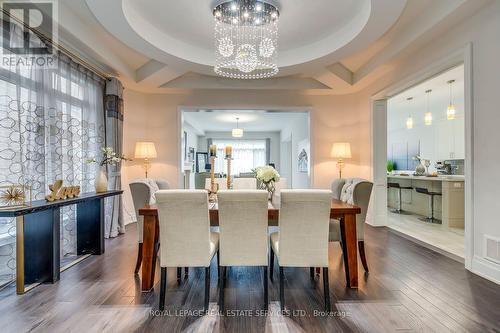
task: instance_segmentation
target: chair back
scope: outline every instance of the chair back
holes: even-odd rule
[[[147,178],[145,179],[137,179],[128,184],[131,192],[137,222],[138,240],[141,244],[143,240],[143,217],[138,214],[139,209],[140,209],[147,205],[151,205],[155,203],[154,193],[160,189],[168,189],[169,185],[167,181],[159,179],[155,180]]]
[[[215,178],[215,183],[218,184],[219,184],[219,190],[226,190],[227,188],[227,179],[225,178]],[[211,178],[207,178],[206,180],[205,178],[205,189],[210,190],[211,188]]]
[[[359,178],[347,178],[340,194],[340,200],[347,203],[355,205],[361,208],[361,213],[356,216],[357,232],[357,236],[358,240],[364,240],[364,227],[373,185],[373,183],[367,180]]]
[[[281,190],[289,188],[288,187],[288,185],[287,178],[285,178],[281,177],[279,181],[274,184],[275,186],[275,191],[272,200],[273,203],[278,203],[280,202],[280,198]]]
[[[328,248],[329,226],[332,193],[328,190],[290,190],[284,189],[281,193],[281,204],[279,218],[279,262],[280,266],[299,267],[328,267]]]
[[[220,264],[223,266],[266,266],[268,262],[268,193],[263,190],[235,190],[229,191],[223,190],[218,193],[219,226],[220,238]]]
[[[233,181],[233,189],[236,190],[253,190],[257,189],[257,182],[256,178],[234,178]]]
[[[345,182],[346,180],[343,178],[339,178],[341,179],[335,179],[332,183],[331,187],[332,193],[332,197],[335,199],[340,200],[343,186],[344,188]]]
[[[160,263],[161,267],[207,267],[210,263],[210,228],[208,206],[208,193],[204,190],[161,190],[155,193],[158,210],[160,241]]]

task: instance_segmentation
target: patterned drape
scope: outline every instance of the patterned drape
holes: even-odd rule
[[[95,166],[87,164],[87,160],[98,156],[105,139],[103,100],[104,96],[104,80],[98,77],[62,54],[58,54],[56,68],[48,70],[32,69],[18,66],[10,67],[0,64],[0,185],[25,184],[32,186],[33,201],[43,199],[48,190],[48,185],[53,183],[57,179],[62,179],[66,185],[80,185],[83,192],[94,192]],[[15,272],[15,220],[6,218],[0,218],[0,285],[13,279]],[[75,207],[68,207],[61,210],[61,259],[76,253],[76,226]],[[23,39],[22,30],[18,29],[17,38]]]
[[[113,78],[106,81],[105,111],[106,117],[106,146],[113,148],[118,155],[123,155],[122,145],[123,141],[123,86],[117,79]],[[106,211],[105,238],[114,237],[125,232],[125,229],[122,209],[123,205],[121,196],[117,196],[106,199]],[[114,166],[107,166],[108,180],[108,189],[117,190],[121,190],[121,163]]]

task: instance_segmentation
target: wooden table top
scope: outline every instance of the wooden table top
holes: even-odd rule
[[[346,214],[357,214],[361,213],[360,207],[346,203],[336,199],[332,199],[331,210],[331,218],[338,218],[343,216]],[[146,216],[157,216],[158,213],[156,205],[150,205],[139,209],[139,215]],[[269,208],[268,210],[270,218],[278,217],[279,211],[279,205],[269,203]],[[211,214],[218,213],[218,203],[209,203],[209,210]]]

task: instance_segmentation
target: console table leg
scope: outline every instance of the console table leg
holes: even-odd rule
[[[104,241],[104,226],[105,222],[104,209],[104,198],[98,198],[96,199],[82,202],[77,204],[77,255],[90,254],[99,255],[103,254],[105,250]]]
[[[54,283],[60,279],[60,242],[59,238],[60,232],[60,208],[51,209],[16,217],[16,279],[16,293],[21,294],[31,289],[29,285],[35,285],[46,282]]]

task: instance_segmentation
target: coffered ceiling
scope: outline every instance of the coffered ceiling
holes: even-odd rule
[[[129,88],[151,92],[172,92],[189,89],[260,89],[303,90],[320,94],[344,94],[359,90],[374,81],[390,67],[384,65],[394,60],[409,48],[424,44],[437,34],[449,28],[472,12],[487,4],[490,0],[316,0],[312,1],[298,0],[281,0],[278,64],[281,72],[275,78],[262,80],[234,80],[217,77],[213,71],[214,60],[213,23],[210,0],[169,1],[147,0],[68,0],[60,3],[61,39],[99,62],[102,67],[119,75]]]

